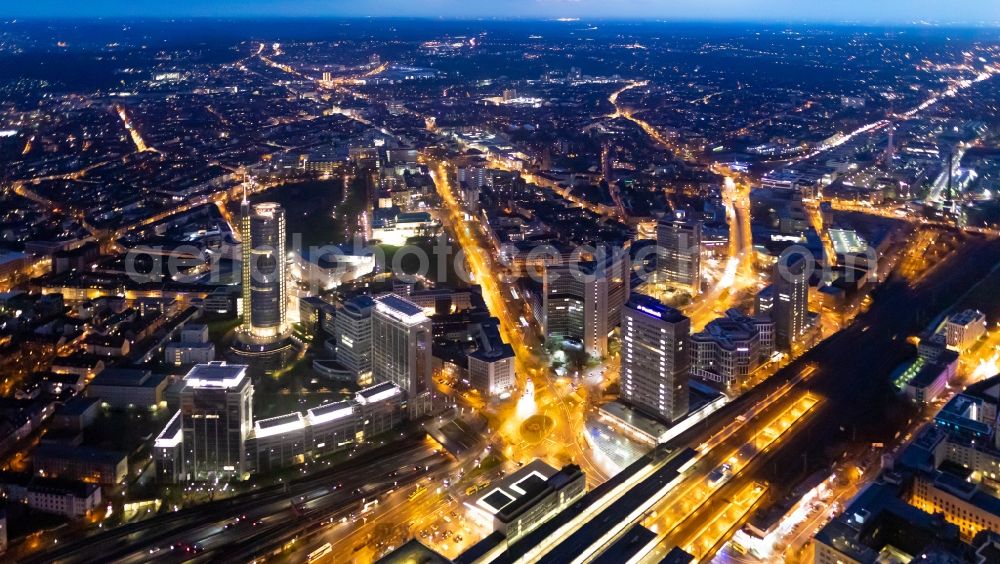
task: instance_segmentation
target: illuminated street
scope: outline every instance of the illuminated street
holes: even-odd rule
[[[723,440],[716,438],[702,451],[702,458],[692,470],[691,474],[668,495],[658,507],[654,516],[646,520],[645,526],[659,534],[658,550],[653,554],[661,557],[674,546],[694,546],[694,553],[700,557],[710,557],[732,533],[731,529],[744,517],[749,509],[763,494],[763,486],[755,484],[748,469],[758,457],[765,457],[786,434],[795,433],[795,426],[821,401],[805,394],[794,400],[783,400],[750,418],[743,416],[733,433]]]
[[[434,180],[454,227],[452,234],[462,249],[473,280],[483,288],[483,295],[491,313],[499,318],[504,338],[514,347],[516,356],[516,373],[519,377],[519,389],[523,390],[528,379],[533,384],[536,413],[552,421],[552,427],[540,441],[536,438],[526,439],[522,434],[523,418],[517,416],[518,410],[511,411],[509,402],[491,417],[500,437],[504,456],[515,461],[524,461],[538,456],[560,466],[568,460],[583,465],[589,480],[596,484],[602,482],[605,474],[588,457],[586,444],[582,439],[584,414],[565,393],[559,391],[542,356],[540,340],[531,331],[519,324],[509,302],[510,291],[504,287],[497,274],[500,266],[494,262],[493,256],[478,230],[478,222],[474,219],[467,221],[462,219],[462,213],[453,192],[448,169],[445,163],[437,163],[434,167]]]
[[[147,146],[141,134],[137,129],[123,106],[117,105],[116,111],[127,131],[133,143],[135,144],[136,150],[140,152],[155,151],[152,147]]]

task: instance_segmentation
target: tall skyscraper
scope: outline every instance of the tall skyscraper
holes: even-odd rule
[[[406,393],[411,413],[427,398],[431,390],[432,364],[431,350],[433,337],[432,324],[421,307],[395,294],[390,294],[375,299],[374,309],[372,313],[372,374],[374,383],[392,382]]]
[[[596,260],[582,262],[575,265],[563,265],[545,266],[543,284],[544,333],[549,337],[579,339],[589,354],[602,357],[608,353],[608,337],[620,323],[622,310],[630,291],[630,263],[628,251],[617,250],[607,253]]]
[[[372,311],[375,304],[374,300],[366,295],[359,295],[345,302],[338,310],[334,321],[336,356],[338,363],[352,372],[359,385],[367,386],[372,384]]]
[[[243,299],[242,332],[256,342],[272,342],[280,340],[287,331],[286,313],[287,303],[286,272],[285,213],[278,203],[262,203],[251,206],[244,197],[241,209],[242,214],[240,227],[242,240],[242,295]]]
[[[696,221],[685,221],[683,213],[677,213],[660,220],[657,226],[657,281],[679,286],[688,289],[693,296],[699,295],[701,289],[700,274],[701,224]]]
[[[238,477],[245,471],[245,441],[252,427],[252,406],[253,388],[245,365],[234,365],[219,361],[195,365],[184,378],[184,386],[180,393],[180,415],[183,450],[183,471],[189,479],[198,480]]]
[[[775,344],[779,350],[789,351],[805,330],[808,311],[808,283],[809,273],[805,257],[797,253],[791,253],[778,258],[773,275],[773,290],[774,298],[771,314],[775,322]]]
[[[686,415],[689,406],[688,385],[690,358],[688,347],[690,328],[690,320],[680,312],[663,304],[654,298],[639,294],[632,294],[622,313],[621,390],[620,399],[641,410],[669,422],[676,421]]]

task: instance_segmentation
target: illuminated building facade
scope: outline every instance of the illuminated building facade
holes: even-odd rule
[[[657,281],[686,288],[694,297],[700,293],[700,257],[702,230],[700,222],[685,220],[682,213],[662,219],[657,226]]]
[[[267,472],[303,462],[312,457],[326,455],[363,443],[368,437],[377,435],[396,427],[402,420],[401,408],[404,398],[401,390],[392,383],[374,385],[359,391],[352,400],[327,403],[306,411],[305,415],[296,412],[256,421],[246,442],[246,458],[249,472]]]
[[[181,393],[181,406],[154,441],[153,450],[158,482],[172,483],[196,480],[240,478],[247,473],[268,472],[303,462],[312,457],[330,454],[364,442],[370,437],[392,430],[403,420],[404,393],[393,383],[378,384],[358,391],[352,400],[327,403],[308,410],[304,414],[296,412],[254,421],[251,415],[253,388],[246,373],[247,367],[216,362],[197,366],[185,377],[185,387]]]
[[[430,396],[432,369],[432,346],[433,334],[431,321],[419,306],[395,294],[391,294],[375,299],[371,318],[372,336],[372,375],[374,384],[391,382],[405,392],[412,415],[416,416],[422,410],[419,405]]]
[[[273,342],[282,339],[287,329],[286,317],[287,297],[285,262],[286,235],[285,213],[281,206],[275,203],[260,203],[252,206],[244,199],[240,226],[242,241],[242,289],[243,297],[242,332],[257,342]]]
[[[790,351],[793,345],[802,335],[806,328],[808,312],[808,293],[809,271],[806,258],[799,254],[789,254],[778,261],[775,266],[773,284],[774,299],[771,314],[775,322],[775,344],[779,350]]]
[[[722,390],[728,394],[737,394],[743,389],[748,377],[757,371],[773,350],[772,332],[774,323],[768,318],[750,318],[735,310],[726,311],[726,316],[709,322],[702,331],[691,336],[692,375]]]
[[[495,532],[503,535],[507,542],[513,542],[529,533],[557,513],[563,510],[579,499],[586,492],[586,479],[579,466],[571,464],[557,470],[539,459],[535,459],[493,484],[474,501],[470,500],[467,506],[474,510],[473,515],[490,524]]]
[[[543,333],[550,338],[574,339],[582,342],[584,350],[593,356],[602,357],[608,353],[608,337],[620,323],[623,307],[630,293],[630,264],[628,252],[612,252],[597,260],[568,265],[550,265],[545,267],[543,281],[543,306],[544,314]]]
[[[986,332],[986,317],[983,312],[970,309],[950,316],[946,322],[945,333],[948,348],[963,353],[979,340]]]
[[[183,445],[183,473],[191,480],[240,477],[246,469],[245,460],[245,441],[252,428],[252,408],[253,388],[245,365],[232,365],[221,361],[198,365],[192,368],[184,378],[184,387],[180,393],[180,407],[181,437]]]
[[[478,344],[478,348],[468,355],[468,369],[470,384],[485,397],[494,397],[509,393],[514,389],[516,383],[514,376],[514,361],[515,357],[512,346],[503,342],[501,337],[498,319],[492,318],[486,321],[478,323],[471,330],[474,339]]]
[[[932,514],[943,515],[945,520],[957,526],[963,539],[970,540],[978,533],[984,530],[1000,531],[1000,500],[988,490],[979,484],[968,481],[952,473],[938,471],[918,474],[915,478],[910,503],[917,508]]]
[[[690,320],[678,311],[648,296],[633,293],[623,310],[622,323],[621,382],[621,399],[626,402],[667,422],[679,420],[686,415],[689,405],[688,381],[690,365],[689,340]]]
[[[372,381],[372,311],[374,307],[374,301],[371,297],[364,295],[359,295],[347,301],[337,309],[334,324],[334,337],[337,362],[349,370],[360,385],[369,385]]]
[[[844,512],[820,529],[813,538],[813,563],[820,564],[894,562],[909,562],[929,548],[935,546],[940,549],[958,548],[959,532],[955,526],[945,522],[941,515],[932,515],[899,499],[899,489],[891,484],[877,482],[867,486],[851,503]]]

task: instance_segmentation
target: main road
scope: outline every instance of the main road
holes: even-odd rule
[[[605,470],[594,460],[584,439],[584,420],[583,405],[569,398],[569,394],[554,379],[543,355],[542,338],[533,325],[521,321],[524,306],[520,300],[514,299],[510,287],[499,277],[502,267],[497,260],[478,219],[465,213],[457,200],[449,164],[442,160],[430,160],[432,175],[444,206],[445,224],[453,238],[461,246],[475,282],[479,284],[489,312],[500,320],[502,336],[514,348],[518,389],[523,393],[530,379],[534,394],[515,405],[500,406],[492,415],[507,456],[525,462],[535,457],[540,457],[555,465],[565,463],[567,458],[581,466],[592,483],[600,483],[606,480]],[[544,437],[542,441],[527,440],[523,431],[526,424],[542,425],[541,433]]]
[[[736,172],[721,164],[710,164],[712,171],[724,178],[721,194],[727,217],[730,235],[727,260],[721,277],[711,283],[704,293],[698,296],[684,312],[691,319],[692,331],[698,331],[723,310],[733,306],[740,292],[753,288],[757,281],[753,269],[752,236],[750,223],[749,200],[751,181],[744,175]],[[636,115],[636,111],[618,101],[623,92],[648,85],[648,81],[632,81],[609,95],[608,100],[616,110],[606,117],[610,119],[625,119],[637,125],[658,145],[689,162],[697,161],[692,151],[663,134],[654,126]]]
[[[361,497],[372,499],[386,494],[389,490],[411,484],[427,475],[454,466],[455,460],[439,452],[428,439],[407,438],[354,457],[347,462],[275,485],[250,490],[225,499],[158,515],[145,520],[125,524],[110,530],[92,529],[62,540],[59,544],[47,546],[44,552],[16,555],[19,561],[26,563],[65,563],[102,561],[141,562],[149,560],[180,561],[199,555],[203,558],[217,558],[236,549],[252,558],[271,548],[274,542],[283,543],[304,527],[317,526],[332,516],[338,517],[361,514]]]

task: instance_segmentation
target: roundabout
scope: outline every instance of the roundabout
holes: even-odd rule
[[[539,443],[547,437],[551,432],[555,425],[552,418],[543,414],[536,414],[527,418],[520,426],[520,434],[523,440],[529,443],[535,444]]]

